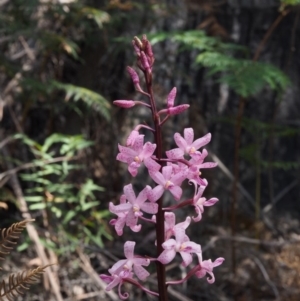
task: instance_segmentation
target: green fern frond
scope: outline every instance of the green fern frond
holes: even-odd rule
[[[37,282],[37,281],[44,272],[47,267],[51,266],[51,264],[48,265],[35,268],[37,269],[32,269],[25,271],[23,271],[17,274],[12,274],[9,276],[8,283],[7,283],[3,280],[0,284],[0,301],[4,301],[4,297],[6,297],[9,301],[13,301],[18,295],[22,295],[29,289],[31,285]]]
[[[241,59],[237,59],[221,53],[215,52],[205,52],[198,55],[195,62],[205,67],[209,68],[209,75],[216,74],[214,73],[222,72],[221,76],[219,81],[225,83],[238,94],[244,97],[255,95],[263,89],[266,84],[273,90],[283,90],[289,85],[289,78],[280,70],[276,67],[268,63],[254,62],[251,60]]]
[[[12,224],[9,228],[5,228],[1,230],[0,251],[0,260],[4,260],[4,257],[9,254],[17,242],[15,241],[19,239],[19,238],[27,223],[35,220],[32,219],[28,219],[21,222],[16,223]]]
[[[101,95],[86,88],[72,85],[73,84],[64,84],[59,82],[53,81],[52,83],[54,87],[65,91],[66,93],[66,99],[68,100],[72,98],[76,101],[80,100],[84,101],[87,105],[93,108],[100,113],[108,120],[110,119],[110,105],[108,101]]]
[[[159,33],[152,37],[152,41],[158,42],[168,38],[175,42],[179,42],[184,50],[195,50],[199,52],[196,58],[195,63],[208,68],[208,75],[220,73],[220,77],[219,82],[225,83],[239,95],[246,97],[252,96],[260,92],[265,86],[269,86],[273,90],[282,91],[289,85],[289,78],[278,68],[268,63],[254,62],[249,59],[234,58],[234,53],[244,57],[247,50],[245,47],[229,43],[225,43],[217,38],[208,36],[202,31],[187,31],[185,32]]]

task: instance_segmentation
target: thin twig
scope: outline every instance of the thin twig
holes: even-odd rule
[[[87,257],[78,247],[77,252],[82,262],[81,267],[91,278],[96,283],[99,288],[103,289],[108,296],[113,300],[115,301],[119,300],[119,297],[112,291],[108,291],[110,292],[105,291],[106,285],[100,278],[91,265],[88,257]]]
[[[280,298],[278,290],[276,286],[271,280],[265,268],[260,260],[255,256],[251,254],[252,255],[250,255],[252,259],[256,264],[259,268],[264,278],[268,284],[271,288],[275,296],[278,301],[280,300]]]

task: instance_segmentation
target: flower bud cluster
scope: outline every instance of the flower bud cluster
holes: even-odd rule
[[[199,222],[204,212],[204,207],[212,206],[219,200],[215,198],[206,199],[203,194],[209,182],[202,177],[201,169],[214,168],[217,164],[213,162],[203,162],[209,154],[203,147],[211,141],[211,133],[200,138],[194,139],[194,129],[185,127],[183,134],[175,133],[174,140],[176,148],[166,151],[164,157],[161,151],[162,139],[160,130],[162,126],[170,116],[182,113],[190,106],[186,104],[174,106],[177,91],[174,87],[166,98],[166,107],[157,112],[152,91],[152,68],[154,61],[154,57],[151,46],[147,39],[144,35],[141,40],[135,36],[133,45],[137,58],[137,66],[145,75],[146,92],[142,90],[137,72],[131,67],[126,68],[137,91],[149,98],[149,102],[145,102],[130,100],[116,100],[113,104],[126,109],[138,105],[144,105],[151,110],[154,124],[153,128],[143,125],[139,125],[130,133],[125,146],[119,145],[116,159],[126,164],[131,177],[136,177],[141,167],[145,166],[154,183],[152,187],[148,185],[136,195],[132,184],[125,185],[123,190],[124,194],[120,196],[120,203],[116,205],[111,202],[109,206],[110,212],[116,215],[110,222],[115,228],[117,234],[122,236],[124,227],[128,227],[134,232],[141,232],[143,223],[149,223],[163,231],[163,241],[157,239],[156,243],[159,253],[157,258],[143,257],[134,254],[135,241],[127,241],[124,245],[124,253],[126,258],[115,263],[109,271],[110,275],[100,275],[101,279],[108,284],[106,290],[111,290],[114,286],[119,286],[119,296],[123,300],[129,297],[128,293],[121,294],[121,287],[124,282],[129,282],[150,294],[156,296],[161,300],[167,300],[161,294],[162,289],[168,285],[176,285],[185,281],[193,275],[200,278],[208,274],[207,282],[212,284],[215,280],[213,268],[223,263],[224,258],[218,258],[214,261],[202,259],[201,245],[190,240],[186,233],[186,229],[192,221]],[[188,267],[195,257],[197,264],[187,272],[187,276],[183,279],[160,283],[162,277],[158,277],[159,292],[151,291],[142,285],[138,280],[145,281],[150,274],[145,268],[152,262],[159,262],[162,266],[168,264],[175,258],[178,253],[182,257],[182,267]],[[185,221],[176,224],[175,210],[185,206],[192,206],[195,210],[195,216],[186,217]],[[182,199],[183,192],[181,184],[185,181],[194,186],[194,195],[187,199]],[[164,193],[170,193],[174,200],[174,205],[167,207],[163,207],[162,197]],[[154,133],[154,143],[149,141],[145,142],[141,129],[149,130]],[[165,220],[159,220],[162,216]],[[163,114],[164,119],[160,120]]]

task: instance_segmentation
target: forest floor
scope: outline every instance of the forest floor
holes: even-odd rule
[[[266,301],[274,300],[279,301],[300,301],[300,224],[298,219],[287,214],[275,219],[272,226],[269,221],[253,223],[246,221],[248,219],[238,220],[238,226],[237,233],[234,239],[230,236],[230,230],[219,226],[215,226],[216,216],[210,217],[201,233],[196,229],[191,234],[195,241],[200,238],[202,242],[203,258],[211,258],[224,257],[225,261],[223,265],[215,269],[216,282],[210,285],[204,279],[191,278],[186,285],[169,287],[170,300],[188,301],[192,300],[229,301],[251,301],[255,300]],[[116,241],[107,243],[104,250],[94,246],[79,246],[75,252],[67,252],[58,257],[58,264],[54,271],[59,283],[61,294],[64,301],[89,300],[93,301],[106,300],[119,300],[116,291],[107,296],[98,275],[107,271],[114,263],[123,257],[122,242]],[[10,272],[17,273],[23,269],[32,269],[41,263],[36,255],[33,246],[19,253],[13,252],[3,265],[2,277]],[[45,276],[41,283],[34,285],[24,296],[14,299],[20,301],[58,301],[53,295],[48,281]],[[156,300],[156,298],[148,296],[129,285],[125,285],[122,289],[130,292],[129,300]],[[186,272],[180,265],[179,260],[168,267],[168,277],[175,275],[184,276]],[[140,251],[154,249],[149,243],[155,238],[151,230],[146,237],[141,235]],[[151,288],[155,289],[156,274],[153,269],[147,285]],[[235,247],[235,262],[232,261],[232,247]],[[235,273],[232,272],[235,264]]]

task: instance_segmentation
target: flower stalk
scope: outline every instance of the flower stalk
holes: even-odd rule
[[[129,296],[129,292],[122,292],[123,283],[128,282],[152,296],[157,296],[160,301],[168,301],[167,285],[181,284],[194,275],[199,278],[209,275],[208,282],[212,284],[215,280],[213,268],[221,264],[224,259],[220,257],[214,261],[208,260],[202,260],[201,246],[186,235],[186,230],[192,221],[199,222],[204,212],[204,206],[212,206],[219,200],[215,198],[207,199],[202,196],[208,183],[202,176],[201,169],[215,167],[217,163],[204,161],[208,154],[207,150],[201,148],[210,142],[212,135],[208,134],[201,138],[194,140],[194,132],[192,128],[186,128],[182,137],[180,133],[175,133],[174,138],[177,148],[163,152],[162,126],[171,116],[182,113],[189,108],[188,104],[174,106],[177,89],[173,87],[166,100],[166,107],[158,110],[154,96],[152,81],[153,64],[155,60],[151,45],[144,34],[141,40],[135,36],[132,42],[137,59],[137,66],[144,75],[145,91],[141,88],[139,75],[132,67],[126,67],[137,92],[147,97],[148,102],[131,100],[115,100],[114,104],[125,109],[130,109],[138,105],[146,106],[151,110],[153,126],[139,125],[134,128],[127,139],[125,146],[119,145],[118,160],[128,165],[128,171],[133,177],[137,176],[141,165],[145,166],[154,183],[154,188],[148,185],[136,195],[132,184],[125,185],[119,204],[115,205],[111,202],[109,206],[110,211],[117,216],[109,222],[115,229],[118,235],[123,235],[123,230],[126,225],[134,232],[141,231],[143,223],[149,223],[156,227],[156,258],[138,256],[134,254],[135,241],[127,241],[124,245],[124,254],[126,258],[115,263],[109,271],[110,275],[100,275],[101,279],[108,284],[106,291],[118,286],[120,300],[126,300]],[[166,271],[165,266],[175,259],[179,254],[182,259],[182,267],[187,268],[192,262],[194,257],[198,258],[199,263],[187,273],[185,278],[166,282]],[[156,262],[157,278],[157,292],[150,290],[142,285],[134,277],[141,281],[145,281],[150,274],[145,268],[152,262]],[[176,224],[176,217],[174,211],[186,206],[195,206],[196,217],[187,216],[184,221]],[[194,196],[180,202],[183,192],[181,185],[186,180],[195,187]],[[168,207],[163,207],[163,196],[166,192],[172,194],[175,204]],[[144,142],[144,136],[140,132],[147,129],[153,133],[153,143],[149,141]],[[145,217],[144,214],[150,214],[151,218]],[[160,116],[164,116],[162,122]]]

